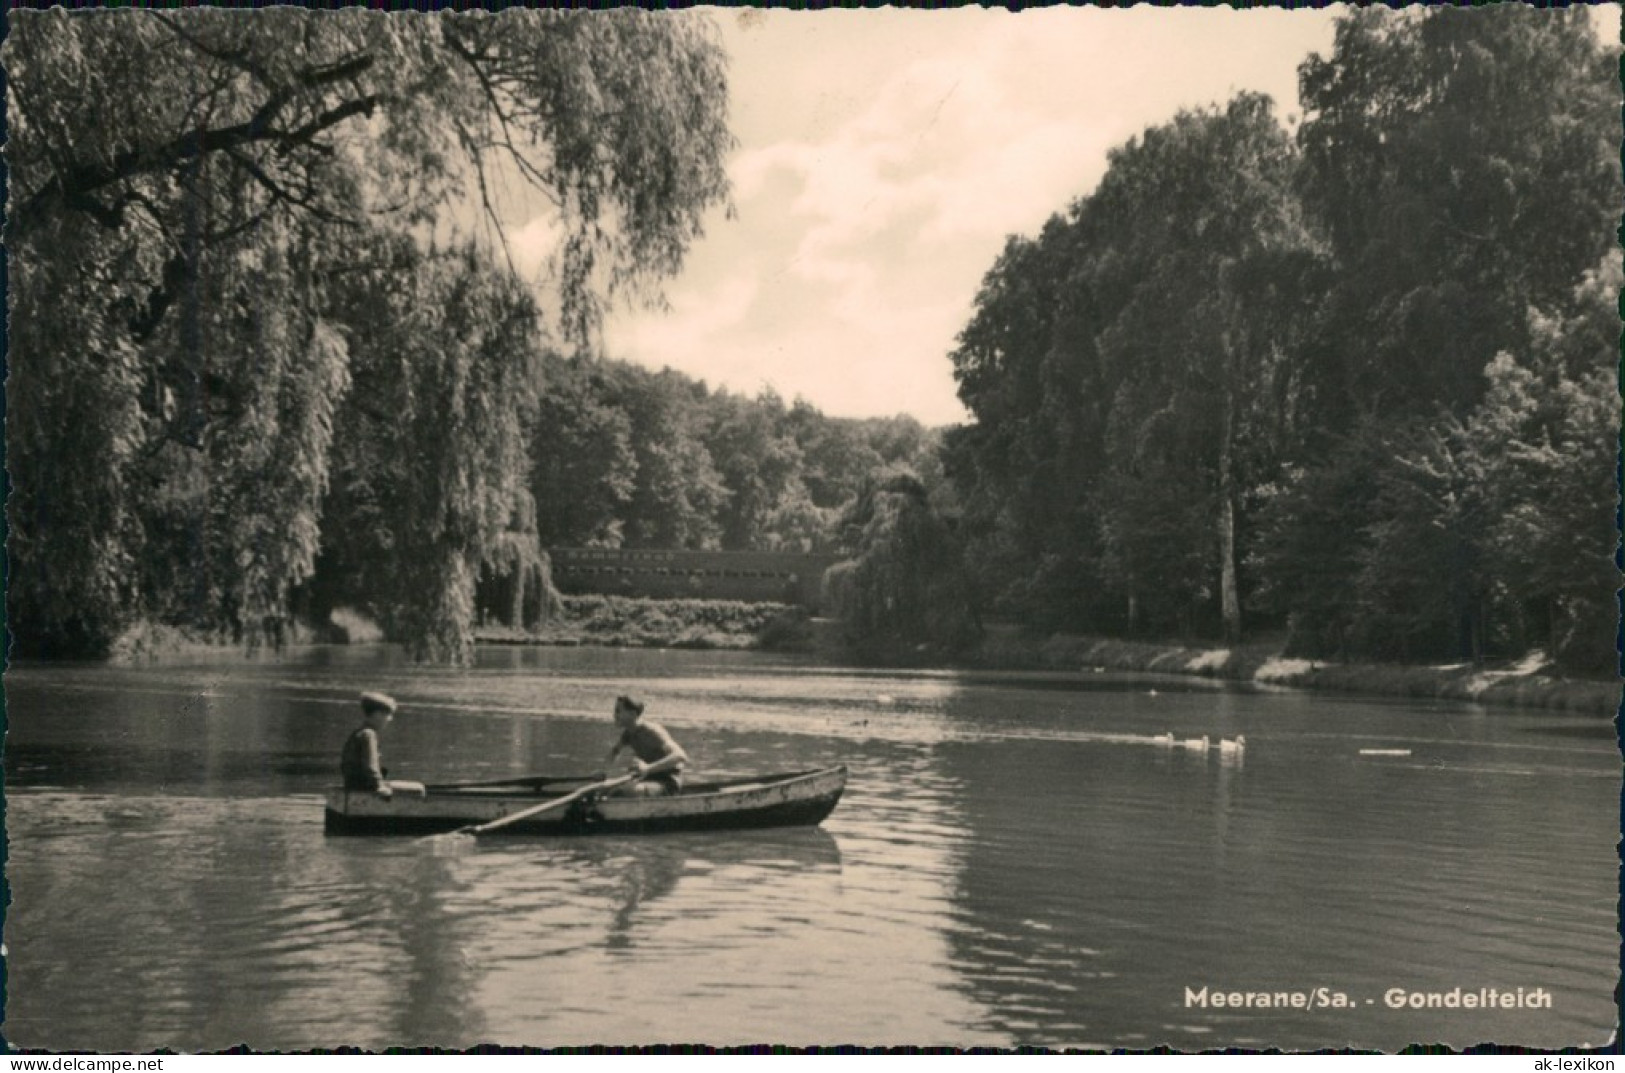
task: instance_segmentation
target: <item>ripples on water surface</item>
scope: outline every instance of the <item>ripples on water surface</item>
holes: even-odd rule
[[[8,674],[8,1039],[21,1046],[118,1050],[337,1047],[706,1043],[1397,1048],[1412,1042],[1602,1044],[1614,1025],[1619,755],[1606,721],[1455,705],[1379,703],[1141,678],[877,674],[810,667],[750,654],[486,649],[473,673],[413,668],[380,649],[310,649],[280,661],[215,660],[147,668],[21,667]],[[384,744],[396,775],[446,780],[595,769],[613,734],[606,714],[617,692],[639,692],[710,775],[849,764],[848,796],[821,829],[572,840],[324,837],[320,801],[362,688],[389,688],[404,705]],[[1545,987],[1553,1009],[1388,1011],[1383,991]],[[1251,990],[1328,987],[1356,1000],[1352,1011],[1187,1009],[1185,989]],[[1156,743],[1161,736],[1247,738],[1241,758]],[[1410,756],[1360,757],[1360,748],[1410,749]]]

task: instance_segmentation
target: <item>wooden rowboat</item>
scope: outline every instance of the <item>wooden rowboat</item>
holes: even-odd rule
[[[819,824],[833,811],[845,787],[847,769],[843,767],[685,785],[681,793],[668,796],[585,796],[569,804],[502,827],[503,833],[561,835],[739,829]],[[325,827],[328,834],[418,834],[444,832],[493,822],[592,784],[602,776],[532,777],[497,782],[430,785],[423,796],[401,792],[385,798],[370,792],[333,788],[326,792]]]

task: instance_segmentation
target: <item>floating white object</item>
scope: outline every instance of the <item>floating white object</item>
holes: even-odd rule
[[[1232,740],[1221,739],[1218,743],[1218,748],[1221,754],[1238,755],[1245,751],[1245,739],[1244,735],[1238,735],[1236,739]]]
[[[1174,739],[1172,733],[1166,733],[1152,737],[1152,742],[1161,747],[1172,747],[1174,743]]]
[[[1407,757],[1411,755],[1411,749],[1359,749],[1359,755],[1366,756]]]
[[[1205,735],[1200,738],[1183,740],[1180,744],[1185,748],[1189,750],[1206,752],[1209,748],[1210,744],[1209,738]]]

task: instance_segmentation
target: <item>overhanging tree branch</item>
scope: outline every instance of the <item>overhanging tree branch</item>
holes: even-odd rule
[[[303,193],[296,193],[274,179],[262,168],[248,156],[234,149],[228,149],[226,154],[269,192],[274,199],[302,208],[324,221],[345,225],[354,225],[356,221],[337,213],[331,212],[316,202],[309,190]]]
[[[231,152],[257,144],[271,144],[281,156],[300,148],[328,153],[332,150],[316,140],[321,134],[355,116],[370,116],[385,99],[383,94],[370,94],[346,101],[317,115],[302,126],[289,130],[274,128],[271,123],[299,92],[291,85],[272,95],[247,121],[223,128],[189,132],[152,149],[132,149],[120,154],[107,163],[81,164],[60,171],[24,202],[17,216],[24,222],[34,218],[54,201],[92,214],[109,227],[110,213],[90,195],[108,186],[143,175],[170,169],[180,164],[215,152]],[[306,72],[298,79],[302,87],[314,89],[361,74],[374,63],[370,56],[360,56]]]

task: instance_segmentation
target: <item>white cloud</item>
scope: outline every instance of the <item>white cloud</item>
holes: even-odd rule
[[[671,314],[629,313],[615,318],[606,334],[612,352],[656,367],[667,365],[747,393],[771,383],[785,398],[801,395],[831,414],[913,413],[932,423],[962,420],[947,358],[981,281],[1010,232],[1029,233],[1100,180],[1108,148],[1185,107],[1205,105],[1245,88],[1270,92],[1291,112],[1297,65],[1310,49],[1330,47],[1330,14],[1142,9],[1052,8],[1018,14],[974,9],[943,11],[754,12],[748,21],[721,16],[732,57],[734,126],[742,146],[731,165],[739,219],[716,222],[670,290]]]
[[[552,260],[564,239],[563,225],[556,213],[548,212],[530,218],[522,227],[508,235],[508,247],[517,267],[528,276],[535,277],[550,266]]]

